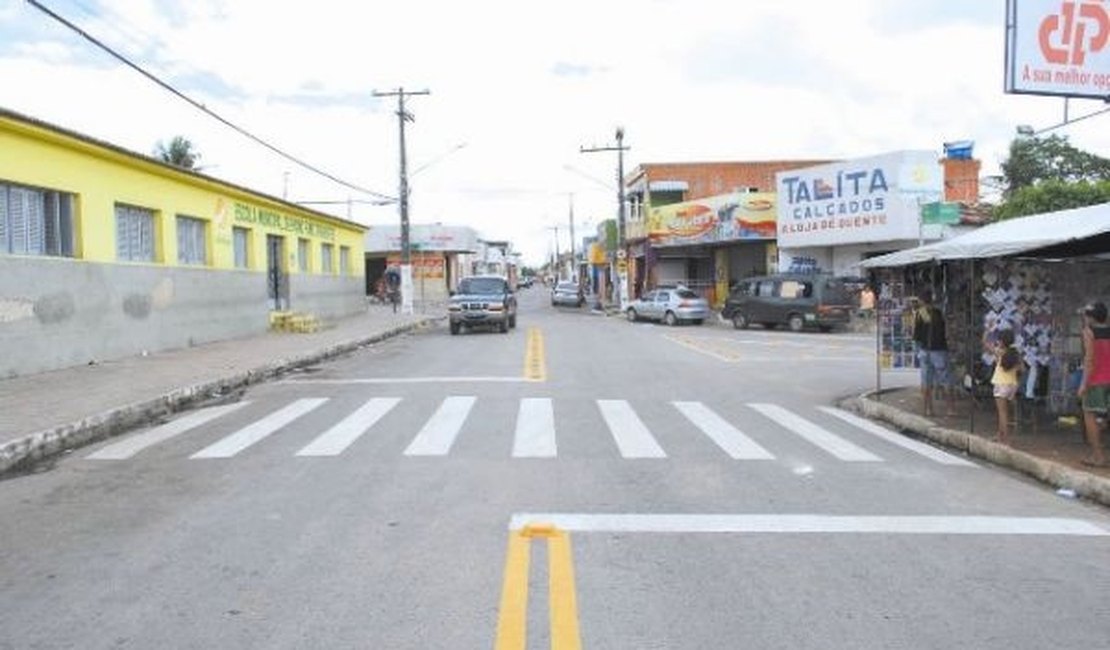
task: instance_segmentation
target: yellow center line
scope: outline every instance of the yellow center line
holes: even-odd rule
[[[524,378],[529,381],[542,382],[547,381],[547,371],[545,357],[544,341],[542,332],[539,328],[531,327],[528,331],[528,335],[524,365]]]
[[[550,646],[552,650],[581,650],[572,555],[569,534],[551,525],[532,524],[510,532],[498,622],[495,650],[526,650],[527,632],[527,608],[531,542],[536,538],[547,539],[549,560]]]

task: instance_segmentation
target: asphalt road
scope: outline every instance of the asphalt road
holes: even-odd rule
[[[549,305],[544,289],[523,290],[518,328],[508,334],[480,332],[450,336],[445,325],[392,341],[249,391],[230,403],[176,416],[170,422],[76,451],[45,472],[0,481],[0,648],[513,648],[638,648],[1100,648],[1110,637],[1110,517],[1105,510],[1063,498],[1020,477],[884,433],[825,406],[874,384],[873,342],[866,337],[637,324]]]

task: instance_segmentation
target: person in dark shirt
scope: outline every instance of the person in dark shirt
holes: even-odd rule
[[[925,416],[933,416],[933,401],[938,390],[945,394],[948,408],[948,416],[953,415],[954,408],[949,369],[945,321],[943,312],[933,304],[933,296],[931,291],[924,289],[918,297],[919,304],[914,314],[913,334],[920,371],[923,408]]]

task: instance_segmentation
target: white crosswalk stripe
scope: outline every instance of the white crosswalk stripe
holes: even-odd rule
[[[623,458],[665,458],[666,454],[637,415],[628,402],[624,400],[597,400],[598,406]]]
[[[246,401],[201,409],[186,415],[178,419],[107,446],[88,456],[91,460],[125,460],[152,446],[164,442],[250,404],[250,402]]]
[[[263,418],[192,455],[194,459],[229,458],[263,439],[300,417],[327,402],[328,398],[308,398],[297,400],[288,406]]]
[[[755,411],[790,434],[796,435],[839,460],[849,462],[883,462],[878,455],[842,437],[865,434],[901,448],[936,463],[954,467],[978,467],[967,460],[906,437],[840,409],[818,406],[811,409],[817,420],[811,420],[790,409],[772,403],[748,403],[742,408]],[[294,454],[301,457],[332,457],[351,453],[350,448],[388,415],[406,405],[401,397],[372,397],[352,411],[335,417],[339,421],[314,436]],[[630,400],[598,399],[594,425],[586,424],[587,429],[607,428],[622,459],[665,459],[669,456]],[[446,396],[403,451],[405,457],[444,457],[450,455],[459,438],[467,435],[470,416],[477,404],[478,396]],[[731,423],[744,420],[744,414],[731,409],[727,419],[700,401],[674,401],[670,404],[692,425],[734,460],[773,460],[777,457],[760,443]],[[511,449],[511,458],[555,458],[558,454],[557,438],[578,432],[582,426],[580,418],[574,431],[558,431],[552,398],[520,398]],[[330,401],[326,398],[297,399],[233,432],[191,455],[192,459],[231,458]],[[199,410],[104,447],[86,457],[93,461],[126,460],[151,447],[212,423],[251,404],[244,402]],[[410,400],[404,418],[397,416],[394,422],[407,422],[421,403]],[[755,431],[763,439],[783,441],[765,426]],[[504,428],[488,432],[494,435],[508,435]],[[302,427],[289,435],[305,434]],[[664,419],[664,430],[674,427]],[[577,439],[571,436],[568,443],[574,445]]]
[[[820,410],[844,421],[863,431],[870,433],[890,443],[926,457],[936,462],[947,465],[971,467],[977,467],[977,465],[967,460],[889,430],[870,421],[848,412],[832,407],[820,407]]]
[[[703,404],[699,402],[673,402],[674,406],[693,424],[708,436],[733,459],[752,460],[769,460],[775,458],[772,454]]]
[[[372,398],[361,407],[297,452],[296,456],[337,456],[344,451],[400,402],[400,398]]]
[[[527,398],[521,400],[516,426],[512,456],[516,458],[554,458],[557,453],[554,418],[552,400],[548,398]]]
[[[445,399],[403,453],[407,456],[443,456],[448,454],[477,399],[473,396],[453,396]]]
[[[748,406],[757,411],[841,460],[852,462],[875,462],[882,461],[879,457],[864,449],[779,406],[772,404],[749,404]]]

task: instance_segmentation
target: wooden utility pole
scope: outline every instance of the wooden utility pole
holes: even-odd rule
[[[401,274],[402,312],[408,314],[413,313],[411,252],[409,211],[409,193],[405,131],[405,122],[414,122],[414,116],[405,109],[405,100],[406,96],[430,95],[430,90],[408,91],[401,87],[396,90],[384,92],[374,91],[373,97],[398,97],[399,143],[400,155],[399,174],[399,194],[398,198],[401,224]]]

